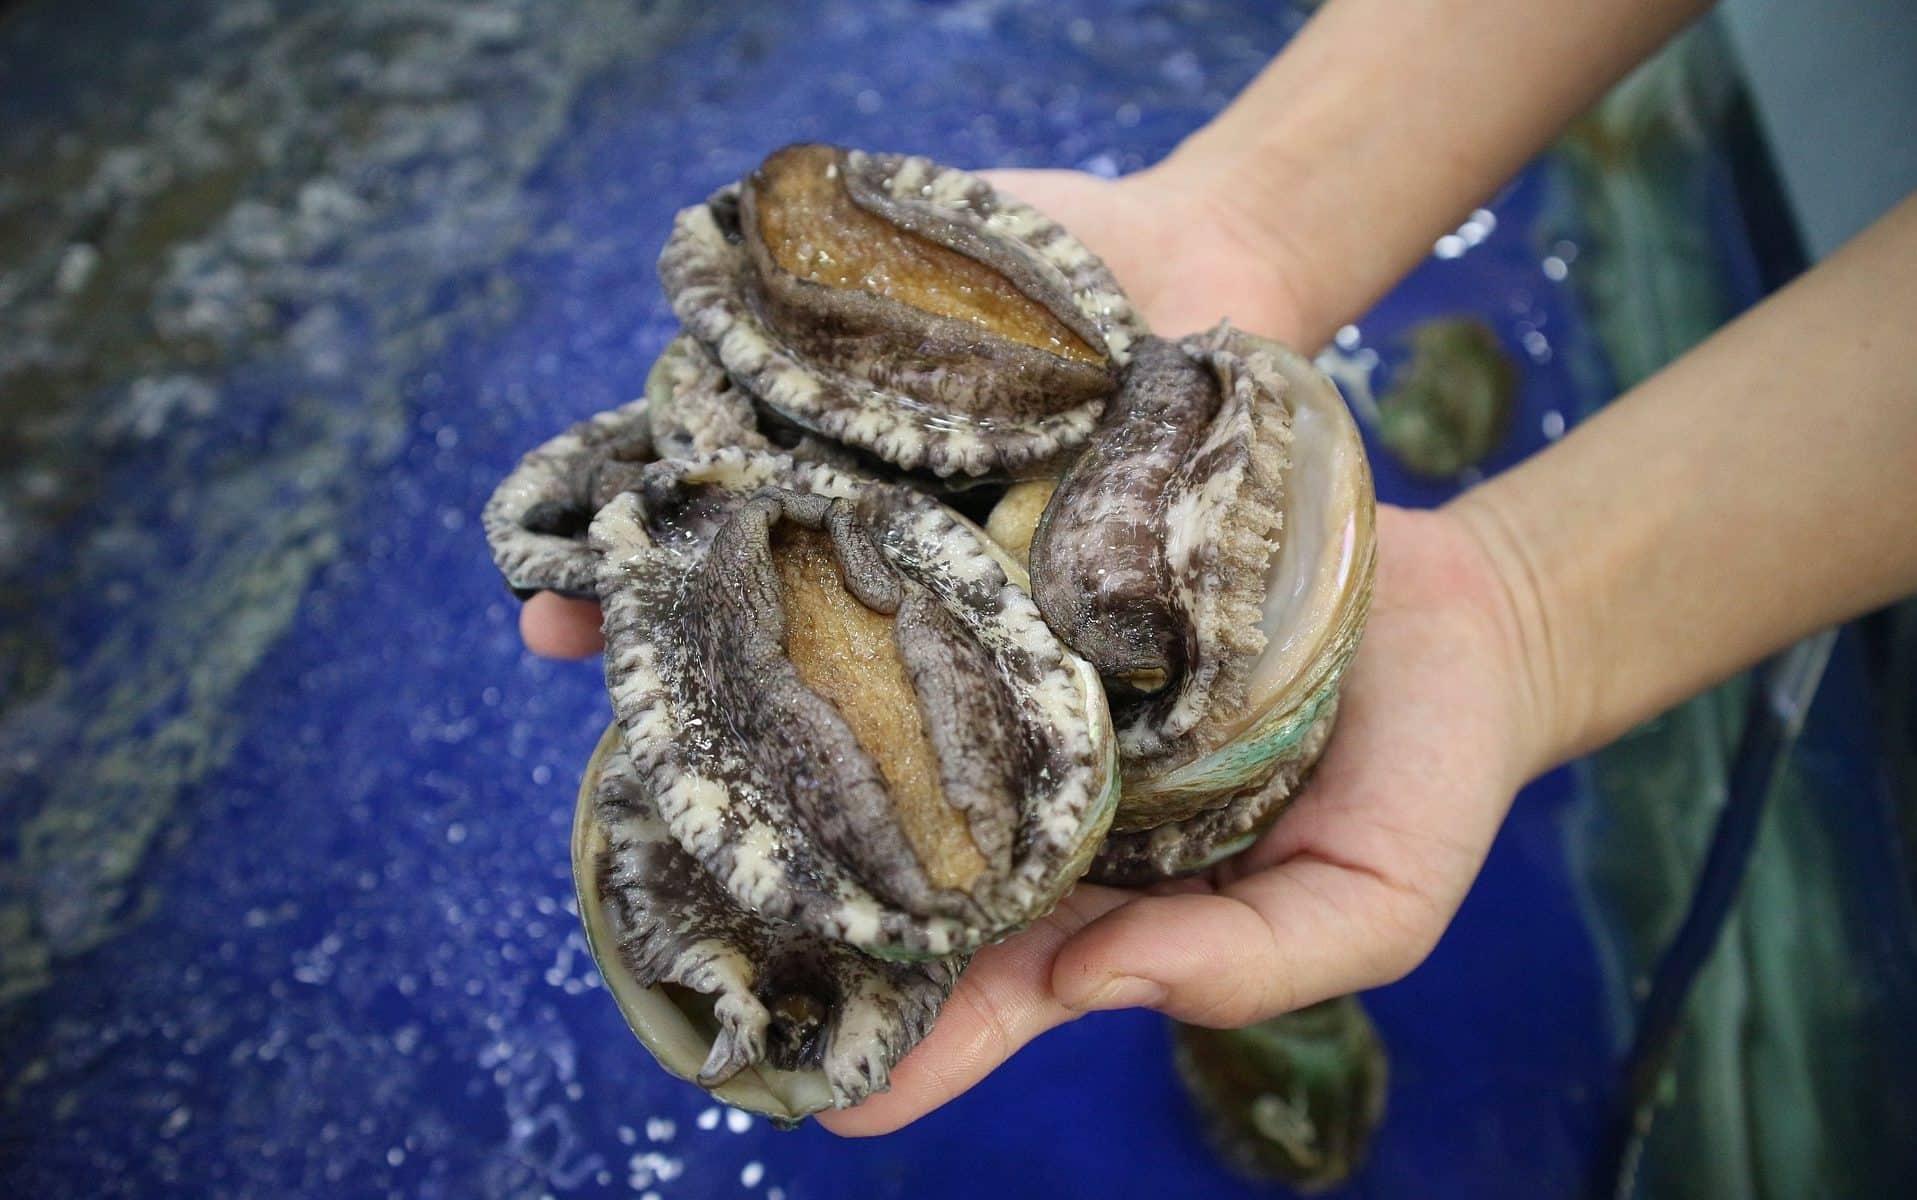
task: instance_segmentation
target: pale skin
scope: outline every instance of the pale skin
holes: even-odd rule
[[[965,1092],[1034,1036],[1089,1011],[1146,1005],[1183,1021],[1230,1028],[1401,977],[1424,960],[1457,909],[1522,783],[1807,634],[1917,591],[1917,377],[1909,367],[1910,314],[1917,311],[1917,199],[1908,199],[1843,250],[1540,454],[1434,512],[1380,509],[1378,578],[1370,624],[1348,678],[1339,729],[1309,789],[1259,844],[1206,876],[1141,893],[1083,885],[1033,928],[977,954],[927,1039],[895,1068],[891,1090],[819,1121],[842,1135],[883,1134]],[[1362,311],[1613,81],[1708,7],[1697,0],[1471,0],[1338,0],[1320,13],[1233,106],[1154,169],[1111,182],[1069,172],[1001,172],[994,181],[1060,220],[1103,256],[1160,333],[1189,333],[1228,315],[1240,326],[1312,348]],[[521,631],[535,653],[577,658],[599,650],[597,606],[546,594],[524,606]]]

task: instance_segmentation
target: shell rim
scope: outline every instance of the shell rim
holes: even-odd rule
[[[1275,357],[1287,377],[1303,378],[1314,388],[1328,389],[1326,408],[1359,450],[1355,460],[1358,500],[1344,525],[1344,535],[1355,548],[1350,585],[1343,592],[1340,611],[1311,670],[1283,687],[1259,715],[1249,720],[1217,746],[1173,767],[1125,779],[1125,795],[1115,827],[1136,828],[1136,820],[1126,821],[1126,811],[1199,809],[1222,792],[1234,791],[1282,761],[1311,728],[1322,710],[1338,693],[1369,616],[1377,559],[1375,483],[1357,424],[1341,392],[1310,360],[1284,344],[1236,331],[1257,341],[1259,349]]]
[[[709,1051],[711,1043],[661,985],[641,986],[618,954],[617,940],[604,913],[599,862],[608,840],[596,816],[595,795],[604,762],[621,747],[618,722],[612,721],[602,733],[581,777],[571,837],[572,878],[588,953],[630,1032],[669,1073],[740,1109],[789,1123],[834,1106],[830,1085],[822,1070],[786,1071],[764,1064],[750,1064],[725,1083],[708,1088],[696,1078],[705,1054],[687,1047],[702,1040]]]
[[[702,309],[690,291],[668,285],[668,299],[686,331],[703,343],[728,372],[767,406],[801,428],[864,450],[907,470],[925,470],[941,477],[1017,479],[1042,476],[1053,461],[1088,438],[1107,402],[1102,399],[1038,417],[977,419],[927,407],[913,398],[813,363],[785,347],[739,291],[743,249],[726,241],[712,214],[714,204],[736,196],[743,185],[735,180],[677,215],[660,258],[662,276],[668,274],[667,263],[689,255],[723,281]],[[1149,328],[1103,261],[1058,222],[975,173],[921,156],[851,151],[868,159],[896,159],[892,175],[926,176],[915,198],[932,202],[936,183],[983,188],[993,199],[1002,235],[1034,264],[1059,277],[1079,311],[1097,328],[1111,360],[1121,366],[1129,360],[1130,348]],[[1097,288],[1073,288],[1057,254],[1092,264]],[[900,442],[936,434],[940,448],[906,451]],[[887,403],[875,407],[870,399],[881,395]]]

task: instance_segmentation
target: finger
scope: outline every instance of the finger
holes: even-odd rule
[[[520,632],[526,645],[533,653],[552,658],[585,658],[597,653],[603,648],[600,610],[596,601],[565,596],[551,592],[538,592],[525,602],[520,611]]]
[[[870,1136],[894,1131],[967,1091],[1035,1036],[1081,1014],[1061,1004],[1050,990],[1053,957],[1068,938],[1099,917],[1134,898],[1131,893],[1084,884],[1068,896],[1051,915],[1011,939],[982,949],[967,967],[926,1038],[892,1072],[889,1091],[872,1096],[855,1108],[818,1114],[820,1125],[841,1136]]]
[[[1104,916],[1069,941],[1055,956],[1051,988],[1061,1003],[1080,1012],[1135,1006],[1152,1007],[1184,1022],[1217,1027],[1244,1025],[1332,997],[1380,985],[1405,974],[1428,953],[1443,922],[1416,898],[1376,875],[1312,857],[1301,857],[1211,893],[1146,897]]]

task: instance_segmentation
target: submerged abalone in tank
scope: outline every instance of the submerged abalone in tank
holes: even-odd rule
[[[1208,1140],[1229,1165],[1249,1178],[1279,1181],[1302,1192],[1313,1193],[1345,1184],[1361,1166],[1385,1111],[1389,1070],[1382,1041],[1358,998],[1344,995],[1237,1030],[1215,1030],[1183,1025],[1176,1026],[1174,1055],[1178,1073],[1203,1122]]]
[[[1039,919],[1082,877],[1131,886],[1197,870],[1250,844],[1296,794],[1331,735],[1339,683],[1366,615],[1373,557],[1371,484],[1356,431],[1331,385],[1293,352],[1227,327],[1173,342],[1152,336],[1101,262],[1056,224],[971,175],[918,158],[798,145],[680,214],[659,265],[683,332],[663,350],[638,401],[581,424],[529,455],[487,505],[485,529],[511,586],[593,596],[602,605],[614,723],[592,758],[578,799],[573,862],[590,948],[632,1029],[667,1068],[733,1103],[785,1122],[883,1090],[897,1061],[926,1033],[972,952]]]
[[[1378,403],[1377,430],[1379,440],[1404,467],[1421,477],[1447,480],[1483,463],[1508,438],[1515,409],[1519,372],[1489,326],[1474,318],[1449,317],[1425,320],[1407,332],[1409,356]]]

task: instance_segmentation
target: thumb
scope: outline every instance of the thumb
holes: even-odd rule
[[[531,652],[544,657],[569,659],[590,657],[602,650],[601,613],[596,600],[571,597],[552,592],[540,592],[527,599],[520,612],[520,628],[523,641]]]

